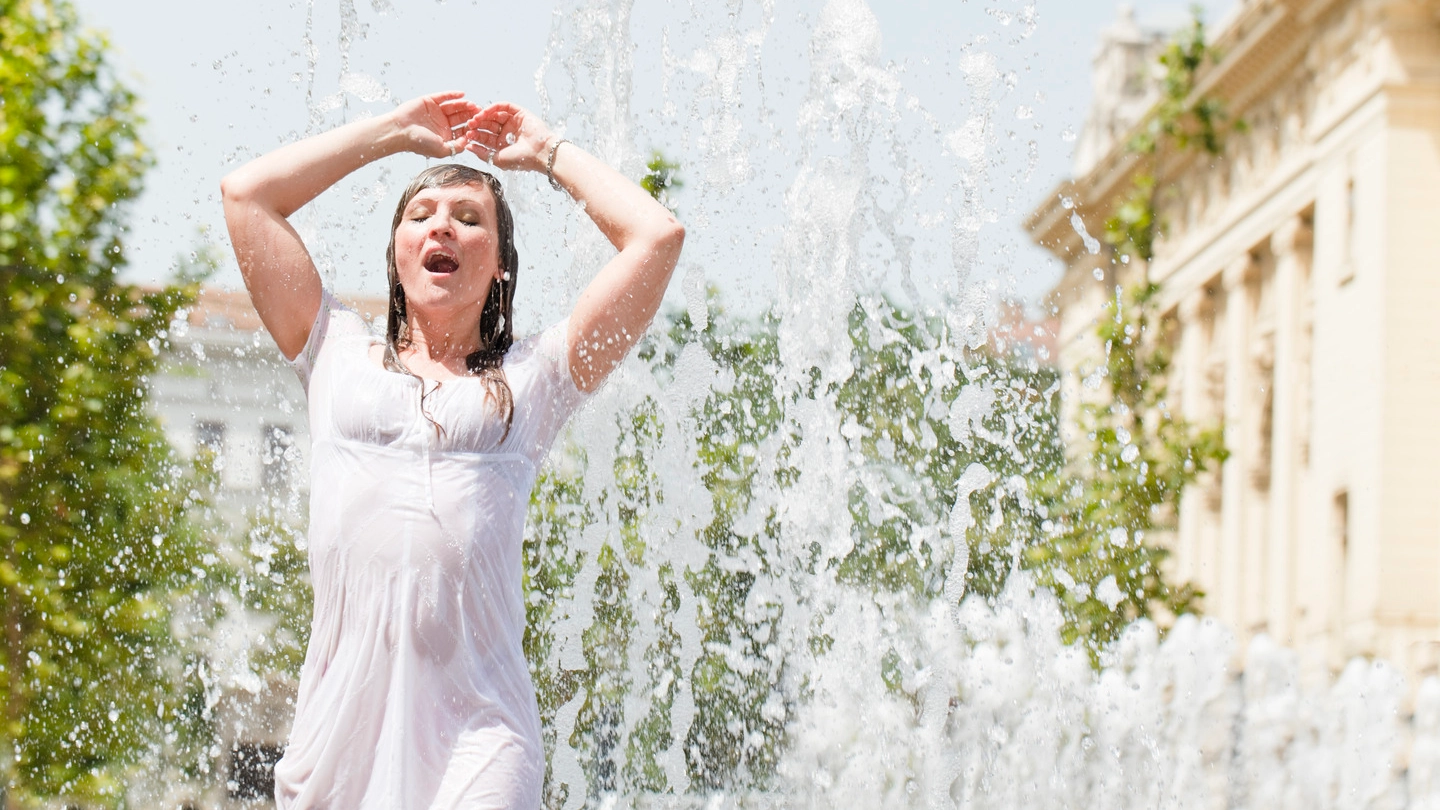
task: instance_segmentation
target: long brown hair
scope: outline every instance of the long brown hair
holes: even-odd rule
[[[387,320],[385,365],[387,369],[416,376],[400,360],[399,351],[410,346],[405,293],[399,281],[395,252],[395,235],[410,201],[422,190],[463,185],[479,185],[490,189],[495,204],[500,272],[491,284],[479,321],[479,348],[465,357],[468,374],[484,379],[489,393],[505,416],[507,437],[513,418],[513,396],[503,371],[502,363],[513,342],[513,301],[519,269],[518,253],[515,245],[513,216],[498,178],[489,173],[458,164],[442,164],[425,169],[413,179],[402,195],[395,211],[386,258],[389,293]],[[422,392],[421,411],[438,430],[444,431],[425,409],[425,396]]]

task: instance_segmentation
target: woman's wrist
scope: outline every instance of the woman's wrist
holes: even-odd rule
[[[405,152],[414,152],[419,153],[418,144],[409,130],[409,126],[398,117],[398,110],[368,120],[377,128],[367,133],[369,146],[366,157],[373,160]]]
[[[555,174],[555,164],[561,150],[561,144],[569,144],[568,140],[553,133],[546,141],[546,147],[542,152],[543,164],[540,171],[544,173],[551,186],[558,190],[563,190],[563,187]]]

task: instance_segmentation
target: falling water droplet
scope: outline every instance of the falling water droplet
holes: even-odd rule
[[[505,141],[507,145],[513,145],[516,141],[516,135],[512,132],[505,135]]]
[[[24,525],[28,525],[30,522],[30,517],[28,513],[22,513],[20,517],[21,523]]]

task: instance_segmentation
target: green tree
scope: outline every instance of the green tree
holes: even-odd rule
[[[640,186],[655,199],[673,211],[675,207],[672,197],[673,193],[684,187],[684,183],[679,174],[680,164],[671,161],[659,150],[654,150],[646,166],[646,172],[639,181]]]
[[[250,664],[260,674],[280,673],[298,681],[305,656],[313,613],[313,591],[310,581],[305,538],[280,510],[262,507],[243,539],[240,563],[227,578],[239,608],[254,615],[265,627],[250,650]]]
[[[776,645],[784,615],[772,591],[796,571],[788,570],[774,496],[793,488],[802,472],[787,462],[799,438],[774,381],[779,363],[777,321],[768,314],[752,320],[729,316],[712,293],[704,323],[695,323],[687,312],[667,312],[668,327],[651,334],[639,354],[663,380],[687,346],[699,344],[728,381],[698,404],[693,414],[697,459],[714,516],[699,537],[713,553],[704,565],[684,577],[695,598],[701,650],[689,678],[696,710],[693,724],[683,734],[692,784],[706,790],[767,789],[787,742],[786,726],[805,696],[790,676],[793,656],[807,652]],[[960,494],[959,481],[973,464],[981,464],[999,481],[1041,477],[1058,467],[1064,457],[1054,438],[1056,375],[1031,355],[956,347],[943,318],[914,313],[881,296],[865,296],[850,314],[848,336],[854,373],[834,391],[856,480],[848,494],[852,547],[828,575],[863,592],[923,601],[941,596],[952,557],[943,527]],[[997,591],[1023,551],[974,543],[964,563],[982,598]],[[812,652],[823,652],[830,641],[822,632],[809,639]],[[984,398],[961,401],[965,389],[986,391]]]
[[[1197,611],[1201,594],[1190,585],[1167,582],[1161,565],[1169,553],[1155,542],[1155,534],[1173,529],[1183,490],[1203,472],[1222,463],[1226,455],[1219,427],[1198,428],[1175,415],[1167,401],[1171,338],[1153,307],[1160,288],[1144,278],[1166,226],[1157,210],[1172,188],[1162,183],[1168,171],[1189,155],[1220,156],[1227,133],[1244,130],[1244,121],[1230,119],[1220,98],[1196,92],[1201,69],[1220,60],[1208,41],[1199,7],[1190,21],[1159,54],[1161,96],[1126,147],[1139,160],[1126,195],[1116,203],[1105,223],[1105,236],[1122,275],[1141,278],[1129,286],[1117,285],[1099,320],[1095,337],[1105,356],[1098,372],[1107,388],[1103,397],[1080,404],[1078,427],[1085,437],[1070,462],[1037,486],[1045,505],[1012,525],[1041,539],[1027,550],[1027,562],[1058,595],[1069,620],[1063,632],[1067,641],[1083,641],[1097,664],[1102,650],[1136,619]]]
[[[1102,650],[1138,618],[1158,618],[1197,610],[1200,594],[1191,584],[1168,581],[1161,566],[1169,551],[1156,544],[1156,534],[1173,529],[1182,493],[1200,474],[1222,463],[1226,455],[1219,427],[1200,429],[1176,415],[1167,401],[1171,338],[1152,312],[1157,286],[1149,285],[1118,293],[1105,306],[1096,334],[1105,350],[1104,376],[1109,386],[1109,397],[1080,405],[1078,427],[1085,435],[1075,461],[1037,483],[1044,509],[1029,511],[1029,520],[1017,523],[1037,539],[1027,551],[1026,565],[1039,570],[1040,580],[1056,593],[1069,620],[1062,632],[1066,642],[1082,641],[1098,664]]]
[[[775,393],[774,372],[779,362],[776,321],[767,315],[751,321],[729,317],[712,291],[704,326],[695,324],[687,312],[668,313],[668,328],[643,348],[642,355],[660,374],[669,374],[686,344],[698,342],[718,367],[733,375],[733,383],[725,390],[712,392],[695,410],[698,464],[714,516],[699,538],[712,552],[703,567],[685,574],[685,582],[694,594],[701,649],[689,676],[696,712],[690,728],[672,730],[683,742],[692,784],[704,790],[742,790],[767,787],[778,763],[795,697],[784,689],[787,652],[773,644],[781,615],[772,600],[751,598],[756,586],[779,574],[775,540],[779,531],[773,505],[757,501],[757,486],[763,485],[764,452],[784,438],[782,403]],[[781,463],[777,480],[792,480],[793,469]],[[750,564],[737,567],[733,561],[744,559]]]
[[[128,769],[143,759],[157,760],[178,745],[197,720],[187,684],[197,666],[174,634],[176,601],[204,577],[205,547],[186,515],[205,489],[202,481],[176,459],[146,406],[146,389],[173,320],[196,292],[193,283],[148,292],[120,282],[124,203],[138,195],[150,157],[138,138],[136,100],[107,63],[105,38],[85,30],[65,0],[0,0],[0,319],[0,593],[5,625],[0,677],[4,747],[0,757],[10,807],[60,796],[111,804],[121,801]]]
[[[1245,121],[1228,117],[1224,103],[1215,96],[1197,93],[1198,77],[1204,67],[1219,62],[1220,54],[1207,41],[1202,9],[1195,6],[1190,23],[1175,36],[1158,57],[1161,73],[1159,101],[1147,114],[1139,131],[1126,144],[1139,163],[1131,178],[1131,189],[1115,207],[1105,224],[1105,240],[1122,254],[1148,262],[1153,259],[1156,238],[1164,235],[1165,226],[1158,213],[1165,174],[1175,161],[1198,151],[1213,158],[1221,154],[1226,133],[1244,131]]]

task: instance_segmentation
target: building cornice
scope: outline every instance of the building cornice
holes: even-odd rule
[[[1271,94],[1277,85],[1285,81],[1306,58],[1307,32],[1342,0],[1251,0],[1238,10],[1212,40],[1213,48],[1222,55],[1220,62],[1201,72],[1192,100],[1209,94],[1226,100],[1229,113],[1242,118],[1251,107]],[[1065,261],[1083,252],[1082,240],[1069,223],[1072,206],[1092,233],[1104,225],[1102,216],[1112,210],[1140,166],[1140,159],[1126,147],[1153,122],[1154,111],[1142,118],[1083,176],[1061,182],[1023,221],[1033,240]],[[1186,174],[1203,157],[1190,154],[1169,163],[1159,181],[1163,183]],[[1426,4],[1440,6],[1435,0],[1423,0]]]
[[[1064,258],[1073,254],[1082,242],[1069,223],[1072,205],[1091,226],[1091,219],[1086,212],[1110,209],[1111,200],[1130,179],[1138,167],[1139,159],[1127,146],[1150,125],[1154,117],[1153,111],[1142,117],[1123,137],[1116,138],[1115,145],[1081,177],[1062,181],[1022,223],[1036,243]],[[1253,20],[1274,5],[1273,1],[1262,3],[1252,3],[1241,9],[1214,41],[1215,47],[1227,55],[1220,64],[1213,67],[1202,77],[1197,93],[1216,86],[1233,64],[1244,61],[1254,50],[1254,43],[1241,34],[1257,27]],[[1273,29],[1275,22],[1260,27],[1261,34]],[[1234,47],[1239,42],[1245,43],[1244,47]],[[1267,19],[1275,15],[1265,14]]]

